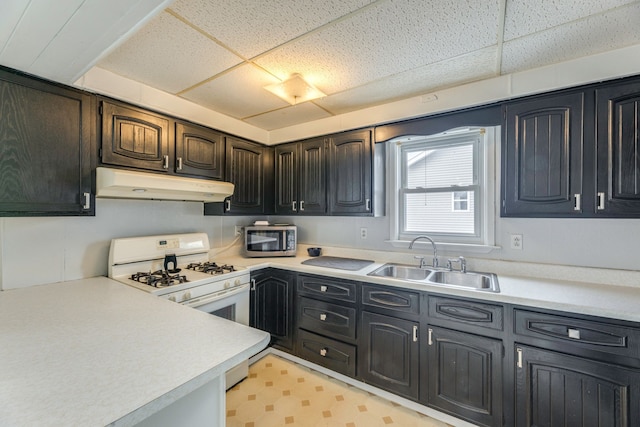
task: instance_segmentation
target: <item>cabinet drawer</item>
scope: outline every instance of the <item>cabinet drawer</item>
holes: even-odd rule
[[[302,297],[299,301],[298,306],[298,326],[318,333],[331,336],[340,339],[355,339],[356,335],[356,312],[355,308],[345,307],[339,305]]]
[[[343,281],[321,276],[315,276],[300,274],[298,280],[298,292],[301,294],[307,294],[344,301],[352,302],[356,302],[356,288],[357,282]]]
[[[476,301],[463,300],[429,295],[428,300],[428,313],[431,321],[435,320],[435,323],[452,326],[462,324],[468,325],[482,329],[488,328],[496,330],[503,330],[504,319],[503,312],[503,307],[500,305],[488,304]]]
[[[583,355],[591,351],[627,357],[636,359],[640,357],[640,330],[623,326],[592,320],[579,319],[565,316],[533,312],[525,310],[515,309],[515,336],[527,337],[546,341],[554,344],[555,349],[562,350],[558,343],[566,345],[568,349],[573,349]]]
[[[366,306],[382,308],[394,312],[401,312],[411,314],[420,314],[420,293],[409,291],[397,288],[363,284],[362,289],[362,303]]]
[[[356,346],[347,344],[302,330],[298,330],[298,356],[305,359],[348,376],[355,377],[356,367]]]

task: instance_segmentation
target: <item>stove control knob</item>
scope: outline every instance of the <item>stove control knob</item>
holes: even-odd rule
[[[230,288],[231,285],[230,282],[229,283],[228,281],[224,283],[224,289],[226,289]]]
[[[182,301],[185,301],[191,299],[191,293],[187,291],[188,292],[185,292],[183,296]]]
[[[168,299],[169,300],[173,302],[176,302],[176,297],[174,296],[169,296]]]
[[[239,280],[241,279],[237,279],[234,281],[234,285],[237,286],[239,286],[241,281]]]

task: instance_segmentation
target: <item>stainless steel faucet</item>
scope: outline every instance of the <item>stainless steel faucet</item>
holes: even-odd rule
[[[452,272],[453,268],[452,264],[455,263],[460,263],[460,272],[465,273],[466,273],[466,259],[462,256],[460,256],[456,259],[448,259],[447,262],[447,269]]]
[[[437,250],[436,244],[433,239],[425,235],[421,235],[413,239],[409,245],[409,249],[411,249],[416,241],[420,239],[424,239],[428,240],[431,244],[433,248],[433,255],[432,266],[437,269],[438,265],[438,261]],[[420,259],[420,268],[424,268],[427,267],[423,257],[415,257]]]

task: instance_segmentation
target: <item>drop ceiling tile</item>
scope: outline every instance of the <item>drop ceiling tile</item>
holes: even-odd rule
[[[281,128],[325,118],[330,117],[330,114],[311,102],[307,102],[302,104],[292,106],[245,119],[245,122],[264,129],[268,131]]]
[[[264,86],[280,82],[279,80],[255,66],[248,64],[239,67],[207,83],[180,95],[185,98],[224,114],[240,119],[273,110],[285,107],[289,104],[266,90]]]
[[[99,66],[113,72],[171,93],[176,93],[227,69],[241,62],[240,58],[226,50],[210,39],[168,13],[164,12],[151,21],[101,62]]]
[[[273,1],[238,0],[178,0],[171,6],[172,10],[248,59],[273,48],[291,39],[295,38],[324,24],[339,18],[369,4],[372,0],[303,0],[289,1],[285,0]]]
[[[640,19],[640,2],[626,7],[616,9],[604,14],[597,15],[578,21],[504,43],[503,47],[502,70],[503,74],[534,68],[607,51],[640,43],[640,31],[638,31],[638,23]]]
[[[637,0],[558,0],[530,1],[508,0],[506,6],[504,40],[508,41],[518,37],[544,30],[580,19],[631,3],[637,2]]]
[[[497,58],[497,48],[495,46],[410,70],[366,85],[317,100],[316,103],[336,115],[380,104],[423,94],[435,90],[496,76]]]
[[[325,93],[330,94],[377,80],[381,78],[497,44],[499,6],[497,0],[480,0],[472,2],[425,0],[406,0],[381,2],[352,17],[285,46],[257,60],[259,65],[283,79],[293,73],[298,72]]]

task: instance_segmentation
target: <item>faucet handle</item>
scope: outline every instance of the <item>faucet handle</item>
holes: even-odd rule
[[[423,256],[415,255],[414,258],[419,260],[419,268],[424,268],[427,266],[425,261],[425,257]]]

